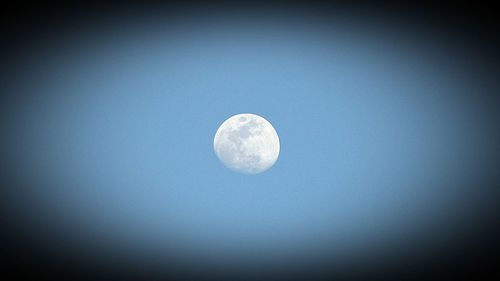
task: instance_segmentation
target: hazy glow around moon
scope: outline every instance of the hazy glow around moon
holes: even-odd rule
[[[262,117],[254,114],[239,114],[231,117],[222,123],[215,134],[214,141],[214,150],[219,159],[229,168],[236,171],[251,174],[256,174],[264,171],[272,167],[278,158],[280,150],[280,144],[278,135],[271,123]]]

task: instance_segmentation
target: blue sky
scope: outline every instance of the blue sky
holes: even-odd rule
[[[303,259],[326,251],[340,262],[362,256],[371,249],[386,251],[399,245],[416,245],[460,219],[466,192],[461,189],[464,181],[479,173],[482,164],[475,158],[482,128],[477,108],[461,96],[470,90],[453,67],[455,63],[429,42],[401,40],[388,33],[340,24],[335,28],[289,20],[284,24],[277,19],[259,23],[241,21],[236,24],[199,21],[164,28],[160,22],[88,32],[55,42],[47,53],[38,54],[30,66],[29,89],[41,97],[23,105],[24,138],[18,145],[23,152],[24,168],[41,187],[34,194],[38,207],[25,211],[51,235],[84,249],[91,243],[91,251],[122,250],[130,258],[171,255],[225,262]],[[269,171],[252,176],[232,172],[219,162],[213,150],[213,138],[219,124],[238,112],[262,115],[273,124],[280,138],[281,152],[277,162]]]

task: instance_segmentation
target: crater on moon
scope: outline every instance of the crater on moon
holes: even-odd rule
[[[264,171],[272,167],[278,158],[280,150],[280,145],[279,138],[274,128],[269,121],[258,115],[248,113],[235,115],[224,121],[218,129],[214,138],[214,150],[219,159],[229,168],[236,171],[249,174],[256,174]]]

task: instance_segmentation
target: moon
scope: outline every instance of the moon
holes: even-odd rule
[[[215,134],[214,141],[214,150],[217,156],[224,165],[235,171],[247,174],[258,174],[268,169],[274,165],[278,158],[280,151],[280,143],[278,135],[271,123],[264,118],[255,114],[246,113],[235,115],[229,118],[222,123]]]

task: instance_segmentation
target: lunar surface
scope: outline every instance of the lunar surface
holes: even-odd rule
[[[280,144],[278,135],[271,123],[262,117],[254,114],[239,114],[231,117],[222,123],[215,134],[214,141],[214,149],[217,156],[226,166],[232,170],[248,174],[258,174],[272,167],[278,158],[280,150]]]

